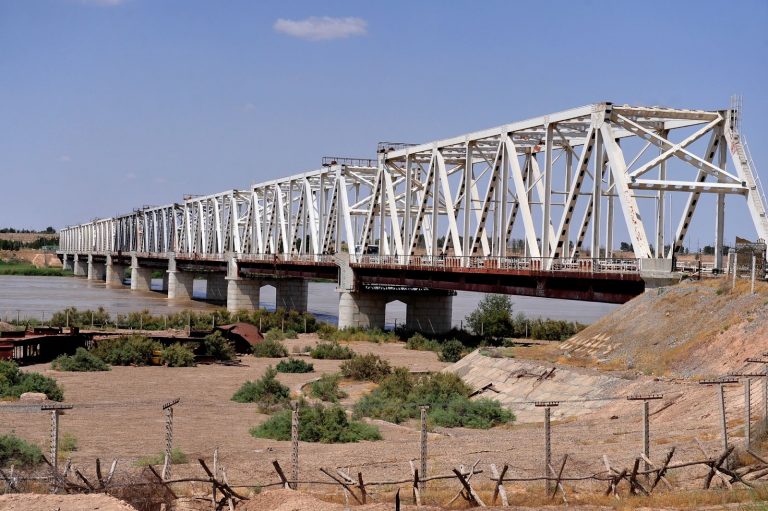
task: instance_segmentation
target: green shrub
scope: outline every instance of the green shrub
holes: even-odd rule
[[[326,374],[317,380],[311,383],[310,388],[310,395],[315,398],[322,400],[322,401],[335,402],[347,396],[347,394],[339,389],[340,376],[337,374]]]
[[[195,356],[191,348],[180,343],[175,343],[164,348],[161,355],[161,361],[169,367],[191,367],[195,366]]]
[[[288,360],[284,360],[279,362],[276,366],[277,372],[288,373],[305,373],[312,372],[314,368],[312,363],[308,363],[303,360],[299,359],[289,358]]]
[[[295,331],[291,329],[284,331],[284,335],[285,339],[297,339],[299,334]]]
[[[70,453],[78,449],[78,443],[77,439],[73,434],[69,433],[64,433],[59,441],[59,450],[66,453]]]
[[[101,359],[82,347],[78,347],[74,355],[62,355],[56,358],[51,364],[51,368],[58,371],[84,372],[101,371],[109,371],[111,367]]]
[[[121,336],[98,341],[92,350],[93,354],[107,363],[113,365],[119,365],[123,366],[130,365],[147,365],[151,364],[154,351],[158,351],[162,349],[162,345],[155,341],[146,337],[138,335],[130,335],[128,336]]]
[[[343,376],[349,378],[356,380],[365,381],[380,382],[383,378],[391,373],[391,367],[389,363],[377,355],[372,354],[357,355],[350,359],[344,361],[340,367]]]
[[[498,401],[486,398],[470,400],[462,396],[456,396],[448,401],[441,407],[436,407],[434,411],[428,414],[429,420],[436,425],[449,428],[456,427],[463,427],[479,429],[486,429],[510,422],[513,418],[512,412],[500,406]]]
[[[310,357],[317,359],[322,359],[343,360],[350,359],[354,356],[354,352],[349,348],[345,346],[342,346],[336,342],[320,342],[310,352]]]
[[[43,458],[41,450],[38,446],[19,438],[12,434],[0,435],[0,465],[5,466],[32,467],[41,463]]]
[[[48,399],[55,401],[63,401],[63,391],[54,379],[32,372],[21,372],[15,362],[0,360],[0,398],[19,398],[23,393],[32,392],[44,393]]]
[[[151,465],[163,465],[165,462],[165,452],[161,452],[156,454],[140,458],[135,463],[136,466],[143,467]],[[188,461],[188,457],[178,446],[171,449],[171,464],[186,464]]]
[[[394,332],[388,332],[378,329],[367,329],[351,327],[343,329],[338,329],[330,325],[322,325],[318,331],[318,335],[320,339],[333,342],[369,342],[378,343],[399,341],[399,337]]]
[[[498,401],[487,399],[470,401],[468,397],[472,390],[454,373],[438,373],[417,377],[412,375],[404,368],[396,368],[392,374],[383,379],[378,388],[361,399],[355,406],[355,417],[369,416],[397,423],[416,417],[420,414],[419,405],[429,405],[428,418],[431,425],[451,427],[488,428],[514,420],[514,416],[509,410],[503,409]]]
[[[220,360],[225,361],[234,360],[237,356],[235,348],[232,342],[225,338],[219,331],[215,331],[215,332],[203,338],[201,345],[200,351],[202,355],[212,357],[216,360]]]
[[[268,413],[288,404],[290,400],[290,389],[281,383],[276,378],[277,370],[270,366],[262,377],[255,381],[246,381],[235,394],[230,398],[234,401],[242,403],[256,403],[260,411]]]
[[[439,351],[441,346],[439,342],[435,340],[426,338],[425,336],[420,333],[416,333],[407,339],[406,346],[407,349],[425,351]]]
[[[342,407],[338,406],[325,407],[319,404],[312,406],[303,406],[299,408],[299,439],[305,442],[340,443],[357,442],[363,440],[377,441],[382,438],[378,429],[374,426],[355,421],[350,421]],[[285,410],[275,414],[264,423],[250,430],[251,435],[257,438],[264,438],[287,441],[291,439],[291,410]]]
[[[264,334],[264,341],[281,341],[287,338],[286,334],[279,328],[273,328],[269,330]]]
[[[262,358],[280,358],[288,356],[288,352],[284,345],[279,341],[265,338],[265,339],[253,346],[253,355]]]
[[[454,363],[459,361],[463,357],[464,349],[464,345],[459,341],[455,339],[452,339],[442,344],[440,348],[440,359],[445,362],[449,362]]]

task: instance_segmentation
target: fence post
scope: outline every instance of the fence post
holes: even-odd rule
[[[421,428],[420,435],[420,463],[419,486],[420,491],[424,491],[426,487],[426,483],[423,479],[427,477],[428,437],[427,430],[427,414],[428,406],[420,406],[420,424]]]
[[[756,267],[756,256],[753,252],[751,263],[751,294],[755,294]]]
[[[552,483],[550,476],[551,458],[551,408],[559,405],[559,402],[553,401],[534,402],[536,407],[544,407],[544,445],[545,449],[544,454],[545,459],[544,466],[545,488],[547,495],[549,495],[551,491]]]
[[[48,405],[41,405],[41,411],[51,411],[50,444],[50,460],[54,477],[58,472],[58,455],[59,433],[59,417],[63,410],[72,409],[73,405],[57,404],[52,404]]]
[[[735,289],[737,273],[738,272],[737,263],[737,255],[735,249],[729,249],[729,256],[732,261],[731,267],[733,272],[732,277],[732,288]]]
[[[299,469],[299,415],[298,402],[294,402],[292,405],[291,440],[292,438],[292,472],[291,477],[293,481],[292,486],[294,490],[298,489]]]
[[[171,476],[173,437],[173,406],[180,402],[180,397],[167,403],[162,407],[165,412],[166,420],[165,427],[166,425],[166,440],[163,472],[162,473],[162,479],[165,481],[169,480]]]
[[[751,381],[749,377],[744,380],[744,395],[745,417],[744,429],[745,441],[745,449],[750,451],[751,445]]]
[[[727,424],[725,406],[725,401],[724,386],[722,383],[718,385],[719,400],[718,398],[719,409],[721,418],[721,426],[723,447],[723,451],[726,451],[728,448],[728,441]]]
[[[646,395],[634,395],[626,396],[628,400],[643,400],[643,454],[648,460],[650,457],[650,433],[649,410],[649,401],[663,398],[663,394],[650,394]],[[647,471],[651,469],[647,461],[644,461],[644,470]]]

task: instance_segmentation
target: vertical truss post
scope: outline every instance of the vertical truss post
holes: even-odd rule
[[[716,222],[715,245],[715,260],[714,268],[719,270],[722,269],[722,265],[724,238],[725,208],[725,194],[719,193],[716,199]],[[719,141],[718,146],[718,167],[725,171],[727,163],[727,146],[724,137],[721,133],[717,135]],[[719,183],[722,180],[718,179]]]
[[[563,216],[567,215],[568,201],[568,197],[572,186],[573,172],[573,157],[574,153],[572,148],[568,145],[566,155],[564,185],[565,194],[564,199]],[[553,255],[567,258],[570,254],[570,238],[569,234],[570,228],[570,223],[566,224],[561,236],[563,246],[558,255],[557,241],[555,238],[555,251]]]
[[[167,482],[171,477],[172,454],[173,440],[173,407],[180,402],[179,398],[167,403],[162,407],[165,413],[165,446],[164,465],[162,475],[162,479]]]
[[[664,234],[665,220],[665,191],[660,189],[657,193],[657,206],[656,229],[656,237],[655,258],[664,258],[664,250],[665,238]],[[665,159],[659,163],[659,180],[662,181],[666,180],[667,172],[666,164],[667,160]],[[661,130],[658,135],[666,140],[668,137],[668,130]],[[664,153],[663,147],[659,147],[660,154]]]
[[[596,137],[595,146],[595,156],[593,168],[592,212],[592,233],[591,256],[594,259],[600,257],[600,250],[601,232],[600,234],[601,220],[602,190],[602,178],[605,161],[605,155],[603,149],[603,145],[604,137],[602,132],[598,132]]]
[[[605,234],[606,238],[605,249],[605,257],[611,258],[612,256],[614,241],[613,243],[614,227],[614,208],[615,182],[613,175],[610,171],[608,174],[608,183],[606,195],[606,201],[607,205],[606,212],[606,227]],[[617,145],[619,142],[617,139],[616,141]]]
[[[553,162],[552,153],[553,149],[554,127],[555,125],[551,123],[545,123],[545,157],[543,211],[542,228],[541,257],[546,258],[551,256],[550,249],[552,240],[550,239],[551,229],[551,210]]]

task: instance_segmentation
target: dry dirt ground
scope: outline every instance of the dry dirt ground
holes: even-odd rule
[[[93,495],[61,495],[39,494],[9,494],[0,496],[0,511],[136,511],[133,507],[115,498],[103,494]]]
[[[719,315],[729,321],[743,318],[726,330],[768,332],[765,314],[761,313],[768,287],[755,297],[736,292],[726,301],[718,283],[688,284],[654,295],[649,293],[634,300],[569,343],[507,350],[514,358],[497,358],[501,353],[477,352],[453,367],[438,361],[435,353],[406,350],[402,343],[382,344],[354,343],[349,346],[360,353],[375,352],[394,364],[416,371],[454,370],[477,388],[491,383],[495,389],[482,394],[502,400],[516,412],[519,419],[514,425],[485,430],[439,428],[429,434],[429,474],[444,474],[460,464],[484,470],[474,480],[482,492],[490,491],[489,464],[509,465],[508,476],[517,477],[541,476],[544,447],[543,412],[531,402],[540,399],[565,401],[555,409],[552,431],[552,460],[569,455],[566,475],[587,475],[604,470],[604,454],[613,466],[630,469],[642,446],[642,406],[626,399],[627,394],[662,393],[664,398],[651,404],[651,459],[658,460],[674,445],[676,462],[715,456],[721,449],[716,389],[682,376],[708,364],[707,374],[720,374],[720,354],[728,358],[728,367],[741,368],[738,357],[768,350],[768,339],[763,334],[745,339],[729,337],[715,329],[710,337],[686,332],[708,329],[709,316]],[[187,454],[189,463],[174,467],[174,477],[203,475],[195,458],[202,457],[210,463],[214,449],[219,448],[219,465],[225,467],[230,484],[259,487],[279,481],[270,463],[276,459],[288,471],[291,457],[290,443],[252,438],[247,431],[267,418],[250,405],[231,402],[230,397],[244,381],[256,379],[278,360],[245,356],[240,366],[202,365],[194,368],[116,367],[105,373],[63,373],[51,371],[48,364],[28,368],[54,377],[63,385],[67,401],[76,406],[61,417],[61,432],[76,437],[78,449],[66,455],[87,474],[93,472],[95,458],[120,460],[118,470],[132,470],[136,459],[162,451],[165,435],[162,403],[179,396],[182,401],[174,410],[174,444]],[[419,434],[416,423],[397,425],[372,420],[381,429],[384,441],[337,445],[300,443],[300,479],[331,482],[319,469],[346,470],[354,477],[359,471],[367,481],[388,481],[410,478],[409,461],[419,457]],[[47,445],[50,418],[39,411],[0,403],[0,434],[11,430],[43,446]],[[665,375],[650,375],[625,363],[627,354],[647,350],[668,351],[674,337],[674,347],[689,344],[696,355],[688,361],[695,369],[686,368],[684,356],[676,355]],[[730,440],[739,446],[743,441],[743,395],[739,385],[726,388]],[[306,383],[325,373],[338,371],[339,361],[312,360],[315,373],[278,375],[297,394]],[[266,493],[253,500],[247,509],[339,509],[307,501],[294,503],[278,495],[268,502]],[[707,470],[696,468],[669,477],[675,486],[699,488]],[[587,349],[599,336],[608,337],[616,360],[599,352],[574,354],[577,349]],[[565,485],[571,497],[605,491],[605,483]],[[507,484],[513,502],[529,504],[528,493],[542,483],[525,486]],[[347,382],[342,385],[352,396],[342,403],[348,406],[371,385]],[[711,493],[697,505],[683,498],[689,509],[705,509],[713,500],[725,502],[731,497]],[[301,335],[299,339],[286,342],[289,352],[317,341],[315,335]],[[688,315],[688,327],[667,313],[671,301]],[[633,319],[642,333],[633,338],[621,321]],[[329,491],[341,503],[341,492],[333,486],[308,486],[313,490]],[[455,480],[441,486],[449,499],[459,488]],[[631,344],[634,338],[642,348]]]

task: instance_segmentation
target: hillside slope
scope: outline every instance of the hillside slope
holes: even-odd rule
[[[614,368],[625,368],[639,371],[645,374],[685,377],[700,377],[720,375],[730,372],[764,370],[758,365],[745,363],[746,357],[759,357],[768,350],[768,284],[759,281],[754,295],[750,293],[749,281],[740,281],[733,290],[729,279],[722,278],[696,282],[684,282],[675,286],[649,291],[625,304],[564,343],[560,347],[566,359],[593,359],[597,365],[608,364]]]

